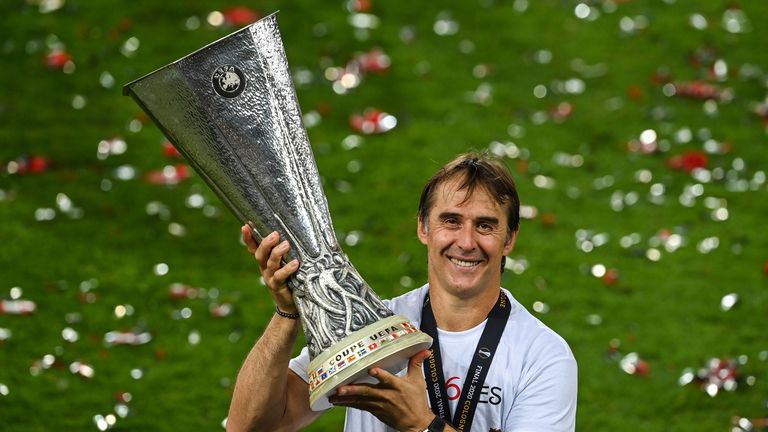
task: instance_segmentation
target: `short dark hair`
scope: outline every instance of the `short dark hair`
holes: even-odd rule
[[[519,213],[520,203],[515,183],[507,167],[497,159],[485,153],[470,152],[459,155],[453,160],[446,164],[431,177],[423,189],[420,199],[418,211],[418,219],[426,224],[428,214],[434,204],[434,194],[438,186],[451,179],[460,179],[459,190],[466,190],[466,200],[470,197],[478,187],[483,188],[499,205],[507,207],[508,225],[508,234],[510,235],[518,230],[520,219]]]

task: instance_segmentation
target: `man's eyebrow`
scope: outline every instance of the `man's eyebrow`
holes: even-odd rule
[[[442,220],[454,218],[455,219],[463,219],[464,217],[462,214],[454,212],[443,212],[438,215],[438,219]],[[476,219],[476,223],[487,223],[497,225],[499,224],[499,220],[497,217],[489,216],[481,216]]]
[[[438,219],[442,220],[452,218],[462,219],[462,215],[459,213],[453,212],[443,212],[438,215]]]
[[[495,217],[489,216],[482,216],[477,218],[477,222],[480,223],[487,223],[495,225],[499,225],[499,219]]]

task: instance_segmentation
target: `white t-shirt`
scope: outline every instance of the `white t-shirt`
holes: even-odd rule
[[[511,313],[481,391],[471,429],[475,432],[514,432],[574,431],[577,394],[577,364],[572,352],[564,340],[527,311],[508,291],[504,290],[512,307]],[[474,328],[460,332],[448,332],[438,329],[443,370],[452,416],[456,412],[458,401],[474,350],[485,326],[485,321]],[[393,299],[384,301],[393,312],[408,317],[416,326],[420,326],[423,302],[428,290],[427,285]],[[388,432],[395,431],[365,411],[348,408],[345,421],[345,432]],[[308,351],[305,347],[301,353],[290,361],[289,367],[307,382]]]

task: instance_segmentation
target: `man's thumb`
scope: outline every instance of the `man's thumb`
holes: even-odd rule
[[[421,374],[422,365],[425,360],[430,357],[432,353],[431,350],[422,350],[410,358],[408,368],[408,375],[415,373]]]

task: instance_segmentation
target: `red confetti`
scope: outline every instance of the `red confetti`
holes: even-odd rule
[[[163,145],[163,155],[169,158],[179,158],[182,156],[179,152],[169,141],[165,141],[162,145]]]
[[[10,162],[3,164],[0,170],[0,172],[4,172],[10,174],[26,175],[27,174],[39,174],[47,171],[50,166],[50,161],[47,157],[38,155],[28,156],[24,155]]]
[[[167,166],[161,170],[156,170],[148,173],[145,177],[145,181],[152,184],[157,184],[174,185],[182,182],[190,177],[190,174],[188,166],[184,164],[178,164],[173,166]]]
[[[740,363],[733,359],[727,358],[723,359],[717,358],[713,358],[708,361],[706,366],[698,370],[695,375],[689,372],[688,368],[684,373],[685,380],[681,377],[680,383],[684,385],[687,384],[697,384],[712,397],[716,396],[721,390],[732,391],[736,390],[740,376],[739,369]]]
[[[259,12],[245,6],[234,6],[236,7],[231,7],[223,11],[223,15],[227,23],[234,26],[242,26],[250,24],[260,19],[263,15]]]
[[[701,100],[715,99],[720,100],[729,100],[732,96],[730,89],[722,89],[714,85],[699,81],[673,83],[675,96],[684,97]]]
[[[610,268],[612,269],[608,269],[601,279],[605,285],[610,286],[614,284],[618,281],[619,277],[619,273],[617,269]]]
[[[378,134],[386,132],[390,130],[396,126],[397,121],[395,117],[387,113],[374,108],[370,108],[361,114],[353,114],[350,118],[350,127],[356,131],[365,134]]]
[[[650,371],[650,365],[644,360],[640,359],[635,366],[636,368],[634,373],[635,375],[644,376],[648,375]]]
[[[72,61],[72,57],[67,51],[61,50],[55,50],[48,54],[45,59],[45,65],[50,68],[55,69],[63,69],[68,63]]]
[[[351,0],[347,3],[350,10],[355,12],[362,13],[370,12],[372,8],[372,0]]]
[[[366,53],[359,54],[353,61],[359,64],[360,69],[362,72],[381,73],[388,71],[391,65],[391,61],[388,55],[378,48],[374,48]]]
[[[49,161],[45,157],[39,156],[33,156],[29,161],[28,172],[34,174],[41,173],[47,170],[49,166]]]
[[[704,153],[700,151],[689,151],[689,152],[679,155],[674,156],[668,159],[668,165],[673,169],[678,170],[682,170],[690,172],[699,168],[705,168],[708,164],[708,156]]]

